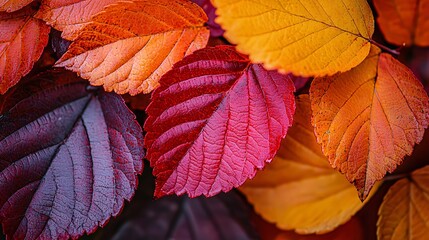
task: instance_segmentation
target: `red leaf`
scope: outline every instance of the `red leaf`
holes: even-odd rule
[[[31,5],[17,12],[11,13],[0,13],[0,94],[4,94],[9,88],[13,86],[25,75],[30,72],[34,64],[42,54],[44,48],[48,42],[50,27],[48,26],[42,21],[33,17],[34,11]]]
[[[111,215],[115,216],[122,210],[124,199],[130,200],[137,185],[137,174],[142,172],[142,131],[134,116],[126,107],[122,99],[116,94],[104,92],[100,89],[88,86],[87,82],[67,73],[49,72],[38,76],[36,80],[20,85],[11,95],[4,98],[9,103],[0,103],[9,110],[0,116],[0,220],[8,237],[15,239],[61,239],[74,238],[93,231],[99,226],[105,224]]]
[[[271,160],[279,147],[280,141],[286,134],[288,128],[292,123],[292,118],[295,110],[294,87],[291,77],[274,71],[267,71],[259,64],[251,64],[247,57],[238,53],[230,46],[218,46],[201,50],[179,62],[161,80],[161,86],[154,92],[151,104],[147,107],[148,118],[145,124],[147,132],[145,143],[148,150],[148,158],[154,168],[154,174],[157,178],[155,195],[159,197],[169,193],[186,194],[192,197],[201,195],[212,196],[222,191],[227,191],[242,184],[246,180],[253,177],[258,169],[264,168],[265,163]]]

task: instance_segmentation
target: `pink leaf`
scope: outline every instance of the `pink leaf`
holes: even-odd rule
[[[197,51],[174,66],[161,80],[161,86],[153,93],[152,100],[147,109],[148,117],[145,126],[147,133],[145,143],[148,150],[148,158],[154,168],[154,174],[157,178],[155,195],[159,197],[168,194],[187,194],[192,197],[201,195],[212,196],[222,191],[227,191],[242,184],[246,180],[253,177],[258,169],[263,168],[266,162],[271,160],[279,147],[280,141],[286,134],[288,128],[292,123],[292,119],[295,109],[294,93],[295,88],[290,76],[281,74],[275,71],[267,71],[260,65],[251,63],[247,57],[238,53],[230,46],[218,46]]]
[[[142,144],[142,131],[134,116],[127,108],[120,96],[89,86],[86,81],[79,79],[70,73],[58,72],[47,72],[33,80],[12,89],[10,94],[5,96],[0,103],[3,113],[0,117],[0,220],[7,236],[12,239],[63,239],[74,238],[94,231],[97,227],[105,224],[111,216],[116,216],[123,207],[124,200],[130,200],[137,185],[137,174],[141,173],[143,153]]]

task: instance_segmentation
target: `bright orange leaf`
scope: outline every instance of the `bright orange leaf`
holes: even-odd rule
[[[378,15],[377,21],[387,41],[397,45],[401,45],[405,43],[407,45],[429,46],[429,0],[374,0],[374,5],[377,11]]]
[[[240,189],[254,206],[257,212],[267,220],[275,223],[280,229],[291,230],[306,234],[327,232],[348,221],[363,205],[356,193],[356,189],[345,179],[343,175],[331,168],[326,158],[321,151],[320,146],[317,142],[313,132],[313,128],[310,121],[311,117],[310,101],[307,95],[301,95],[297,102],[297,108],[294,118],[294,125],[289,131],[272,163],[256,175],[255,179],[246,182]]]
[[[0,0],[0,11],[12,12],[20,9],[31,3],[34,0]]]
[[[409,69],[396,60],[390,54],[380,53],[378,48],[372,47],[371,53],[363,63],[348,72],[330,77],[314,79],[310,91],[313,114],[313,123],[318,142],[322,144],[323,152],[328,158],[332,166],[345,174],[346,178],[358,188],[360,198],[365,199],[374,183],[384,177],[387,172],[392,172],[402,160],[405,155],[410,155],[414,145],[422,140],[424,129],[428,127],[429,111],[429,99],[421,84]]]
[[[32,16],[34,13],[30,6],[17,12],[11,13],[0,13],[0,94],[4,94],[9,88],[13,86],[25,75],[30,72],[34,64],[34,62],[38,60],[48,42],[50,27],[40,20],[36,19]]]
[[[379,210],[379,218],[377,224],[378,228],[377,233],[379,240],[399,240],[426,239],[429,235],[429,167],[427,166],[413,172],[409,178],[405,178],[400,180],[393,185],[385,196],[382,204]]]
[[[374,19],[370,8],[366,0],[291,0],[287,1],[281,0],[212,0],[217,9],[216,13],[219,17],[215,20],[226,30],[225,37],[231,42],[237,45],[237,50],[250,55],[251,60],[258,63],[263,63],[267,69],[279,69],[284,72],[291,72],[296,75],[307,76],[324,76],[346,71],[356,66],[363,61],[368,54],[370,49],[369,40],[374,32]]]
[[[62,37],[69,40],[72,40],[77,37],[77,33],[84,25],[88,23],[92,16],[100,12],[105,7],[110,4],[118,2],[119,0],[47,0],[43,0],[39,11],[36,15],[36,17],[40,18],[56,29],[62,32]]]
[[[142,0],[140,1],[129,1],[107,7],[104,11],[92,18],[91,22],[82,29],[79,35],[70,46],[68,50],[57,63],[56,67],[64,67],[77,73],[82,77],[89,80],[92,85],[98,86],[103,85],[107,91],[114,91],[120,94],[127,93],[133,95],[150,92],[158,86],[158,81],[163,74],[170,70],[173,64],[198,49],[205,47],[209,36],[209,30],[203,25],[207,20],[204,11],[195,4],[181,0]]]

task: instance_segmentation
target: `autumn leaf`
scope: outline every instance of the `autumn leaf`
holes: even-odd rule
[[[382,204],[379,210],[379,218],[377,224],[377,234],[379,240],[399,240],[426,239],[429,233],[428,224],[429,226],[429,196],[429,167],[427,166],[413,172],[409,178],[405,178],[400,180],[393,185],[385,196]]]
[[[272,163],[268,164],[264,171],[259,172],[254,179],[245,183],[240,189],[254,206],[256,211],[269,221],[275,223],[280,228],[286,230],[293,230],[304,234],[329,232],[347,221],[364,205],[357,196],[355,188],[345,179],[343,175],[332,169],[322,152],[314,134],[311,122],[311,114],[310,101],[308,95],[301,95],[297,101],[297,107],[294,119],[294,124],[283,141],[277,154]]]
[[[427,14],[429,11],[429,0],[374,0],[374,5],[378,15],[377,21],[383,34],[388,42],[398,45],[404,44],[408,45],[429,46],[429,15]]]
[[[261,63],[268,69],[279,69],[284,72],[291,72],[296,75],[305,76],[324,76],[346,71],[356,66],[363,61],[368,54],[370,49],[369,40],[374,32],[374,22],[371,10],[366,0],[292,0],[288,1],[266,0],[213,0],[218,16],[217,21],[227,32],[223,35],[231,42],[236,44],[239,51],[249,55],[252,62]]]
[[[9,12],[13,12],[21,9],[31,3],[34,0],[0,0],[0,12],[4,11]]]
[[[215,11],[216,10],[210,1],[211,0],[193,0],[191,1],[197,4],[204,10],[208,17],[208,21],[207,24],[210,30],[211,36],[214,37],[219,37],[223,35],[224,31],[219,24],[218,25],[215,21],[216,16]]]
[[[313,123],[318,142],[322,144],[323,152],[328,158],[331,165],[345,175],[348,180],[358,188],[360,199],[365,199],[374,183],[384,177],[387,172],[392,172],[402,161],[403,157],[412,153],[413,146],[421,141],[424,133],[424,129],[428,127],[429,109],[429,99],[421,84],[415,77],[410,70],[388,54],[380,52],[378,48],[372,47],[371,53],[362,64],[348,72],[330,77],[320,78],[315,78],[310,89],[313,114]]]
[[[153,201],[146,205],[139,205],[136,217],[127,219],[125,223],[116,232],[112,238],[99,238],[102,239],[152,239],[167,240],[171,239],[184,240],[189,239],[222,240],[234,239],[245,240],[258,239],[257,234],[250,224],[250,210],[246,204],[237,193],[230,192],[226,194],[220,194],[211,198],[202,197],[191,199],[185,196],[169,196]]]
[[[91,22],[82,29],[79,36],[73,41],[68,50],[57,63],[56,67],[64,67],[77,73],[82,77],[89,80],[92,85],[98,86],[103,85],[106,91],[114,91],[120,94],[128,93],[135,95],[142,92],[149,93],[158,86],[158,81],[162,75],[172,68],[172,65],[187,55],[198,49],[205,47],[209,36],[209,30],[203,26],[207,19],[204,11],[195,4],[179,0],[161,0],[155,2],[151,0],[123,2],[116,5],[111,5],[102,12],[91,19]]]
[[[147,109],[148,118],[145,123],[145,145],[148,150],[147,157],[153,166],[156,183],[155,197],[175,193],[179,195],[186,193],[192,198],[201,195],[212,196],[222,191],[228,191],[242,184],[272,159],[289,127],[295,110],[294,87],[291,76],[279,74],[275,71],[267,71],[260,65],[250,63],[246,56],[240,54],[230,46],[219,46],[202,49],[198,51],[176,64],[174,68],[161,78],[161,86],[152,94],[152,101]]]
[[[137,174],[142,172],[143,142],[142,130],[134,116],[127,108],[120,96],[89,86],[87,82],[70,73],[56,72],[47,72],[38,76],[33,80],[17,86],[1,105],[6,106],[0,117],[0,220],[9,239],[61,239],[76,238],[84,234],[93,232],[97,227],[105,224],[111,216],[116,216],[123,207],[124,200],[130,200],[137,185]]]
[[[29,6],[19,11],[12,13],[8,13],[0,12],[0,94],[4,94],[7,90],[16,84],[25,75],[29,73],[35,63],[41,56],[44,48],[48,42],[50,27],[45,24],[44,22],[33,17],[34,10]]]
[[[100,12],[105,7],[111,4],[121,1],[122,0],[74,0],[70,1],[58,0],[42,0],[41,6],[36,16],[37,17],[44,20],[48,24],[60,31],[62,31],[62,37],[68,40],[72,40],[76,38],[80,29],[85,25],[88,24],[92,16]]]

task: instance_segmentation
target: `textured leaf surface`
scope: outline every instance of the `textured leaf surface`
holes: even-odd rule
[[[429,234],[429,167],[425,167],[413,172],[409,178],[405,178],[400,180],[393,185],[385,196],[382,204],[379,210],[379,214],[377,234],[379,240],[399,240],[426,239]]]
[[[244,240],[257,239],[257,235],[250,222],[250,210],[237,193],[231,192],[227,194],[220,194],[211,198],[202,197],[194,199],[190,199],[185,196],[170,196],[151,202],[145,206],[137,208],[138,214],[134,219],[130,219],[118,229],[112,239],[125,239],[129,240],[152,239],[199,239],[214,240],[237,239]]]
[[[13,86],[25,75],[30,72],[34,64],[34,62],[38,60],[48,42],[50,27],[46,25],[43,21],[33,18],[34,13],[30,7],[28,7],[17,12],[11,13],[0,13],[0,94],[4,94],[9,88]]]
[[[126,93],[133,95],[150,92],[158,86],[158,82],[161,76],[173,67],[171,66],[196,50],[206,46],[209,35],[209,30],[203,26],[207,19],[204,11],[195,4],[181,0],[161,0],[155,2],[151,0],[142,0],[131,2],[122,2],[116,5],[111,5],[98,15],[91,19],[91,23],[85,26],[66,52],[56,65],[76,72],[82,77],[89,80],[92,85],[98,86],[103,85],[107,91],[114,91],[121,94]]]
[[[177,63],[174,69],[166,74],[161,80],[161,86],[153,94],[151,104],[147,107],[148,118],[145,124],[146,135],[144,144],[148,150],[148,158],[154,168],[154,174],[157,178],[155,195],[159,197],[168,194],[187,194],[192,197],[201,195],[212,196],[222,191],[226,191],[239,186],[246,180],[253,177],[257,171],[272,159],[279,146],[281,138],[285,136],[288,128],[291,124],[295,106],[293,91],[294,86],[290,76],[280,74],[275,71],[266,71],[261,65],[251,64],[245,56],[238,53],[230,46],[218,46],[214,48],[205,48]]]
[[[374,0],[374,5],[377,11],[378,15],[377,21],[387,41],[397,45],[401,45],[404,43],[407,45],[429,46],[429,0]]]
[[[116,216],[122,208],[124,200],[130,200],[137,185],[137,176],[142,170],[143,146],[142,131],[134,116],[127,108],[120,96],[88,86],[87,82],[69,74],[69,73],[44,73],[32,82],[22,85],[4,98],[6,102],[2,102],[5,111],[0,117],[0,219],[5,233],[12,239],[64,239],[81,236],[86,232],[93,232],[99,226],[105,224],[111,215]]]
[[[382,53],[374,46],[369,56],[362,64],[348,72],[330,77],[314,79],[310,91],[313,114],[313,123],[318,140],[322,144],[323,152],[328,158],[332,166],[345,174],[346,178],[355,185],[359,192],[360,198],[364,199],[375,182],[383,178],[387,172],[392,172],[402,160],[405,155],[410,155],[414,145],[422,140],[424,129],[428,126],[429,110],[429,99],[421,84],[415,77],[410,70],[388,54]]]
[[[32,2],[34,0],[0,0],[0,12],[2,11],[11,12],[16,11],[24,7]]]
[[[80,29],[89,22],[92,16],[98,13],[105,7],[109,5],[121,1],[119,0],[47,0],[43,0],[40,8],[36,16],[37,17],[42,19],[57,30],[62,31],[62,37],[68,40],[72,40],[76,38]]]
[[[251,60],[258,63],[262,62],[269,69],[278,68],[286,72],[290,72],[302,76],[318,76],[331,75],[337,72],[344,72],[356,66],[363,61],[368,54],[370,49],[369,39],[372,35],[374,30],[374,22],[371,10],[366,0],[292,0],[288,1],[280,0],[213,0],[218,16],[217,21],[226,30],[225,37],[231,42],[237,45],[237,50],[250,55]]]
[[[258,173],[254,179],[246,182],[240,189],[254,206],[257,212],[270,222],[274,222],[280,228],[286,230],[295,230],[300,233],[306,234],[327,232],[348,221],[363,205],[356,193],[356,189],[337,171],[331,168],[326,158],[321,151],[320,146],[316,140],[311,123],[311,109],[308,95],[301,95],[297,102],[297,107],[294,119],[294,124],[283,141],[278,152],[272,163],[268,164],[265,170]]]
[[[212,4],[210,0],[192,0],[192,2],[194,2],[198,4],[204,10],[208,17],[208,21],[207,24],[210,29],[211,36],[214,37],[219,37],[223,35],[224,31],[219,24],[215,22],[216,15],[215,13],[216,9]]]

